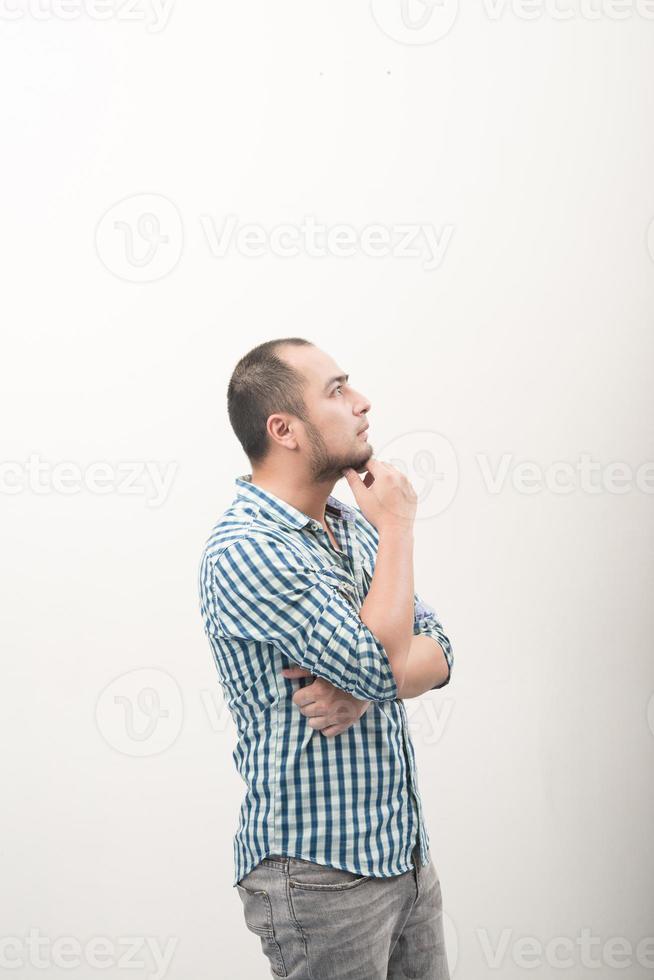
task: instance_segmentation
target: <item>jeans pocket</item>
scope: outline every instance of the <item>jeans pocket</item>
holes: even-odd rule
[[[370,879],[370,875],[364,875],[345,869],[337,868],[308,861],[304,859],[291,858],[289,866],[289,886],[295,889],[318,891],[339,891],[350,890],[357,887]]]
[[[275,976],[286,977],[287,973],[279,944],[275,936],[270,896],[265,890],[249,888],[238,882],[236,886],[243,905],[246,926],[251,932],[260,938],[262,949],[271,964]]]

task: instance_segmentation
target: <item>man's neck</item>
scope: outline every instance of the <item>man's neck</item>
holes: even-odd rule
[[[332,481],[307,484],[295,483],[287,478],[282,479],[273,475],[252,472],[250,482],[255,485],[273,494],[303,513],[324,525],[325,521],[325,507],[327,499],[334,487],[336,481]]]

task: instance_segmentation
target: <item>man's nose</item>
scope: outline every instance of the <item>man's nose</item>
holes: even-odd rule
[[[358,392],[355,392],[355,401],[354,401],[356,412],[357,414],[366,413],[370,410],[371,406],[370,400],[368,399],[362,394]]]

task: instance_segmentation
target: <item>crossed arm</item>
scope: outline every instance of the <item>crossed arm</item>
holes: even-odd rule
[[[452,647],[434,609],[409,590],[408,602],[413,598],[413,617],[402,605],[399,626],[390,629],[384,618],[390,609],[396,583],[397,564],[388,548],[377,560],[373,578],[380,585],[379,568],[386,561],[392,569],[385,588],[371,596],[374,580],[367,592],[366,603],[379,605],[381,612],[366,607],[364,620],[356,598],[336,570],[310,564],[296,548],[259,533],[237,538],[208,561],[200,580],[206,583],[206,602],[217,634],[240,641],[276,646],[294,665],[281,671],[287,679],[313,676],[313,681],[293,691],[292,699],[313,726],[328,734],[338,734],[352,725],[373,702],[411,698],[448,683],[453,660]]]
[[[292,699],[312,727],[321,731],[323,735],[330,737],[340,734],[357,721],[368,709],[371,702],[356,697],[338,688],[322,678],[316,678],[312,684],[299,688],[294,694]],[[441,644],[432,636],[425,633],[418,633],[411,640],[404,681],[398,688],[398,699],[414,698],[434,688],[443,686],[449,681],[450,663]],[[298,666],[283,669],[282,673],[289,679],[313,676],[309,670]],[[451,648],[446,640],[449,653]]]

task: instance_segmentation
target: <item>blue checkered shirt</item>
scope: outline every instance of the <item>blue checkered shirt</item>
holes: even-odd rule
[[[246,787],[234,840],[234,886],[268,854],[284,854],[365,875],[385,877],[403,873],[413,867],[411,853],[418,841],[422,865],[429,862],[429,841],[418,788],[416,760],[405,709],[385,649],[357,615],[372,581],[379,533],[360,511],[329,495],[324,513],[341,552],[336,552],[321,524],[251,481],[251,473],[236,478],[236,497],[215,525],[204,548],[199,568],[200,609],[225,700],[236,725],[237,743],[232,756]],[[325,736],[311,726],[291,698],[298,687],[312,683],[312,678],[286,679],[280,670],[297,664],[357,698],[372,702],[361,718],[338,736]],[[434,609],[415,595],[413,633],[430,635],[442,646],[451,673],[453,650]]]

